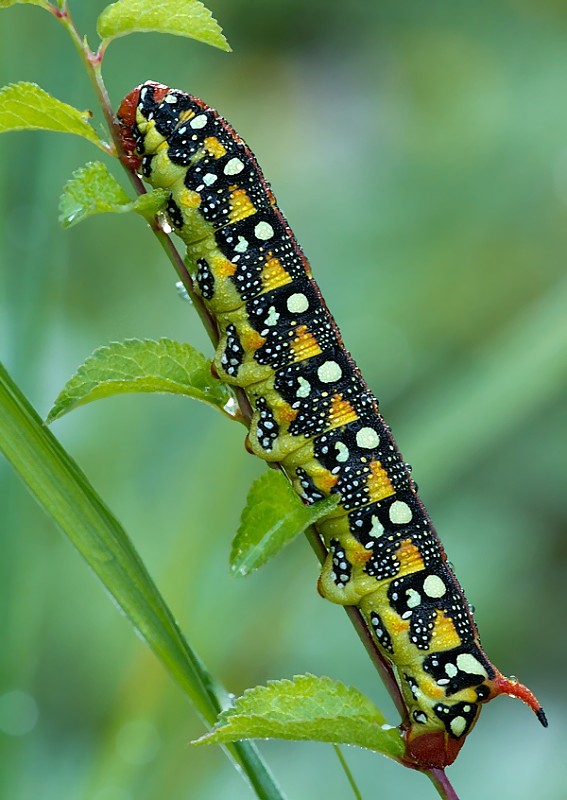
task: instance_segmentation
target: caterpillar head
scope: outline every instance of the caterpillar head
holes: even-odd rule
[[[145,107],[149,110],[157,106],[170,91],[169,87],[152,81],[147,81],[134,89],[124,98],[118,110],[117,115],[119,123],[120,138],[124,152],[122,159],[129,166],[137,170],[140,165],[140,155],[137,149],[136,133],[137,129],[136,121],[138,109]]]

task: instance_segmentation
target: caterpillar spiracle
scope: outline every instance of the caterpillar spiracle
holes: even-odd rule
[[[321,594],[332,602],[359,607],[382,654],[394,665],[409,720],[404,726],[407,759],[420,766],[442,768],[452,763],[478,717],[482,704],[501,694],[513,695],[528,704],[547,727],[545,712],[531,691],[514,679],[505,678],[484,654],[472,613],[390,431],[379,411],[378,403],[343,344],[339,330],[320,293],[309,264],[279,208],[254,155],[225,119],[195,96],[148,81],[128,94],[117,111],[126,157],[152,186],[170,191],[167,211],[172,227],[185,244],[200,295],[217,322],[220,340],[213,360],[217,373],[228,384],[243,388],[254,411],[247,444],[262,460],[280,462],[298,494],[308,504],[336,492],[340,498],[338,507],[316,526],[329,552],[318,583]]]

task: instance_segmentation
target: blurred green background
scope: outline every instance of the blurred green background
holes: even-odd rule
[[[567,733],[565,587],[567,315],[567,6],[558,0],[388,1],[218,0],[209,4],[233,46],[232,56],[177,37],[134,35],[111,45],[104,72],[115,105],[134,85],[151,78],[190,91],[222,111],[252,147],[311,262],[323,293],[398,439],[477,616],[486,651],[504,673],[515,673],[536,692],[550,716],[547,732],[518,701],[503,698],[488,706],[450,774],[461,798],[566,799],[564,744]],[[186,742],[203,731],[198,718],[83,563],[2,461],[0,467],[0,796],[16,800],[218,800],[253,797],[219,748],[190,749]],[[249,484],[265,467],[243,451],[243,432],[200,404],[165,396],[126,396],[79,409],[53,428],[130,534],[190,641],[212,671],[235,694],[256,683],[309,671],[354,683],[374,699],[395,724],[396,714],[343,614],[316,594],[317,562],[302,540],[261,571],[245,580],[229,576],[228,553]],[[195,315],[176,295],[174,274],[140,218],[100,216],[64,233],[57,225],[57,197],[71,171],[101,154],[81,139],[46,133],[20,133],[0,139],[1,203],[0,356],[43,416],[66,379],[97,345],[129,337],[176,337],[211,352]],[[19,5],[0,14],[0,84],[28,79],[79,108],[95,107],[92,91],[64,31],[43,11]],[[270,742],[260,744],[290,800],[340,799],[352,796],[330,746]],[[346,752],[365,797],[432,798],[437,795],[425,779],[364,751]],[[75,18],[94,44],[94,22],[104,3],[74,1]]]

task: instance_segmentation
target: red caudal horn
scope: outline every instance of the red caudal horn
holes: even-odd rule
[[[443,769],[454,762],[467,736],[455,738],[444,731],[434,731],[415,735],[415,728],[411,728],[405,733],[406,743],[406,756],[410,762],[416,763],[421,767]],[[496,671],[496,675],[489,683],[491,692],[488,701],[499,695],[504,694],[520,699],[532,709],[543,726],[548,727],[546,715],[535,695],[515,678],[507,678]]]
[[[516,679],[512,678],[507,678],[502,675],[498,675],[492,682],[494,696],[501,694],[505,694],[520,699],[525,703],[533,710],[541,724],[546,728],[548,724],[546,715],[541,705],[533,693]]]

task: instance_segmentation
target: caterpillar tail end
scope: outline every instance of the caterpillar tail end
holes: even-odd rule
[[[443,731],[438,731],[420,734],[412,738],[411,731],[406,736],[406,758],[410,764],[415,765],[422,769],[444,769],[449,766],[455,761],[464,742],[466,737],[453,738]]]
[[[543,727],[548,728],[548,721],[545,713],[541,705],[533,693],[529,689],[514,678],[507,678],[500,674],[493,682],[493,696],[504,694],[520,699],[533,710]]]

